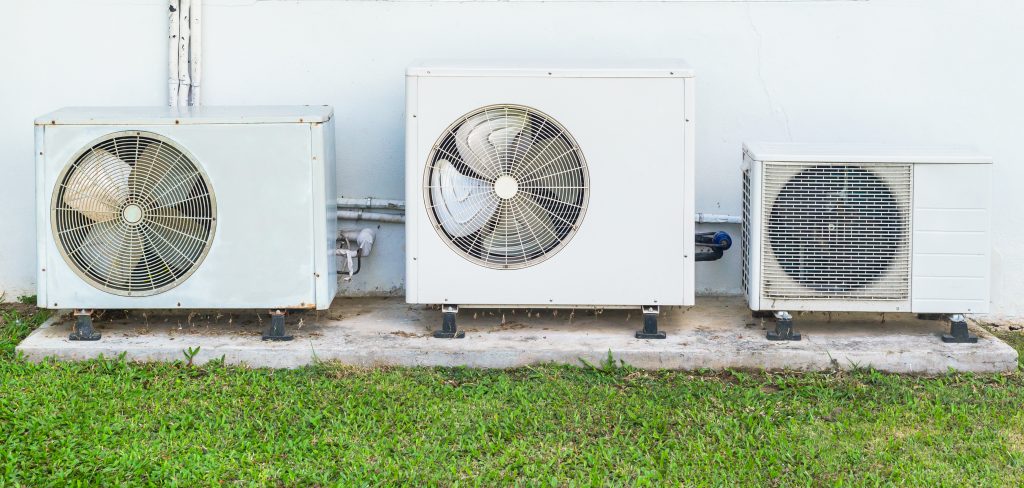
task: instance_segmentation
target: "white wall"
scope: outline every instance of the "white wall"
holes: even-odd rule
[[[336,107],[340,192],[345,196],[403,197],[403,68],[414,58],[445,57],[685,57],[698,72],[698,209],[705,212],[739,214],[739,147],[743,140],[846,141],[973,144],[996,158],[993,308],[1000,315],[1024,316],[1024,190],[1024,157],[1015,144],[1024,132],[1024,36],[1020,31],[1024,2],[1013,0],[963,0],[583,2],[368,2],[337,0],[260,1],[206,0],[204,12],[204,103],[209,104],[331,104]],[[8,14],[0,38],[0,87],[0,173],[5,184],[0,194],[0,286],[10,298],[34,288],[32,118],[62,105],[132,105],[164,103],[166,90],[165,1],[1,0]],[[402,227],[388,225],[350,290],[392,290],[402,286]],[[737,292],[739,273],[735,251],[723,262],[698,264],[698,287],[706,292]]]

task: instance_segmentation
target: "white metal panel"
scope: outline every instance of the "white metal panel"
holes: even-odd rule
[[[649,77],[694,77],[694,70],[682,59],[627,59],[605,60],[506,60],[480,59],[478,60],[424,60],[414,62],[407,70],[408,76],[434,77],[464,76],[475,77],[595,77],[600,78],[611,77],[626,78]]]
[[[320,305],[314,291],[314,228],[327,220],[313,221],[314,208],[311,135],[310,124],[291,124],[227,124],[156,126],[45,126],[44,139],[46,155],[41,173],[41,192],[38,196],[39,204],[48,210],[40,222],[43,229],[40,233],[46,270],[39,287],[46,290],[46,306],[58,308],[309,308]],[[123,297],[103,292],[82,281],[70,268],[57,250],[50,228],[48,212],[54,181],[76,151],[104,135],[127,129],[158,133],[174,141],[191,154],[206,172],[217,200],[217,230],[208,255],[191,276],[175,288],[159,294],[143,297]]]
[[[44,130],[43,126],[36,126],[34,130],[35,164],[35,192],[37,204],[36,209],[36,252],[35,269],[37,289],[37,306],[45,307],[47,303],[47,296],[46,276],[45,272],[47,259],[47,248],[45,244],[49,235],[50,223],[50,216],[49,207],[40,203],[49,198],[43,198],[47,193],[45,177],[45,170],[46,152]]]
[[[419,159],[420,145],[418,91],[419,77],[406,77],[406,116],[405,175],[406,214],[405,231],[406,238],[405,267],[406,277],[405,282],[406,300],[410,303],[420,303],[418,290],[420,285],[418,268],[420,216],[425,217],[423,206],[418,203],[422,201],[422,173],[426,161]]]
[[[915,221],[914,228],[912,306],[914,312],[921,313],[988,312],[990,292],[990,235],[991,165],[917,164],[915,168]]]
[[[201,124],[264,124],[325,122],[332,117],[333,109],[329,106],[303,106],[204,106],[182,107],[149,106],[137,107],[66,107],[38,117],[34,120],[37,125],[178,125]]]
[[[409,142],[407,182],[409,249],[407,276],[407,300],[414,303],[450,303],[462,305],[587,305],[602,306],[651,304],[666,305],[690,305],[693,301],[693,277],[685,262],[693,259],[693,196],[686,166],[691,166],[687,120],[693,120],[692,104],[688,105],[684,79],[671,78],[409,77]],[[587,161],[591,189],[587,213],[572,240],[557,254],[535,266],[513,270],[496,270],[473,264],[452,251],[428,223],[422,192],[423,171],[432,145],[452,122],[477,108],[498,103],[520,104],[537,109],[554,118],[575,137]]]
[[[744,149],[753,159],[761,161],[793,162],[878,163],[945,163],[978,164],[991,163],[991,158],[980,154],[974,148],[959,146],[912,146],[877,144],[825,143],[772,143],[760,142],[744,144]]]
[[[311,124],[312,170],[311,190],[313,198],[312,216],[314,223],[313,227],[315,280],[317,309],[327,309],[337,293],[338,282],[336,249],[338,232],[335,151],[333,118],[326,122]]]

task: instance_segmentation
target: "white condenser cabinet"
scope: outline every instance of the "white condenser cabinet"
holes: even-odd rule
[[[38,303],[42,307],[80,309],[203,308],[327,309],[336,292],[335,240],[337,235],[333,111],[329,106],[296,106],[292,107],[96,108],[66,108],[40,117],[35,121],[38,270]]]
[[[407,70],[407,190],[407,302],[468,306],[597,307],[684,306],[694,304],[694,72],[682,61],[674,60],[620,62],[471,62],[443,61],[418,63]]]

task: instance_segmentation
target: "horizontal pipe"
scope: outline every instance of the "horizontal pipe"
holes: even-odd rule
[[[376,209],[405,210],[405,202],[402,200],[382,199],[370,197],[364,198],[337,198],[337,204],[339,208],[352,209]]]
[[[742,222],[741,217],[721,214],[697,213],[696,216],[696,223],[718,223],[741,224]]]
[[[338,220],[359,221],[372,221],[392,223],[405,223],[405,216],[402,214],[391,214],[372,212],[365,212],[362,210],[340,210],[336,212]]]
[[[380,209],[405,210],[405,202],[401,200],[380,199],[370,197],[366,198],[337,198],[338,208],[351,209],[357,210],[338,210],[338,218],[346,220],[366,220],[397,223],[402,223],[406,220],[402,214],[388,214],[362,211],[366,209]],[[742,221],[740,216],[735,216],[722,214],[698,213],[694,217],[696,223],[719,223],[740,224]]]

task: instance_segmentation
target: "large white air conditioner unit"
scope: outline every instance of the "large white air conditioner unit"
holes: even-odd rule
[[[455,336],[454,315],[459,307],[645,307],[650,332],[654,330],[658,306],[686,306],[694,304],[694,80],[692,70],[681,60],[626,63],[420,63],[407,70],[407,302],[443,305],[445,321],[439,337]]]
[[[859,311],[934,314],[986,313],[989,309],[990,253],[991,159],[966,149],[782,143],[744,145],[743,173],[742,283],[750,308],[755,311]],[[780,315],[788,321],[788,312]]]
[[[327,309],[337,290],[334,252],[337,226],[332,108],[325,106],[292,107],[102,108],[65,108],[36,119],[38,304],[48,308],[83,309],[198,308]]]

